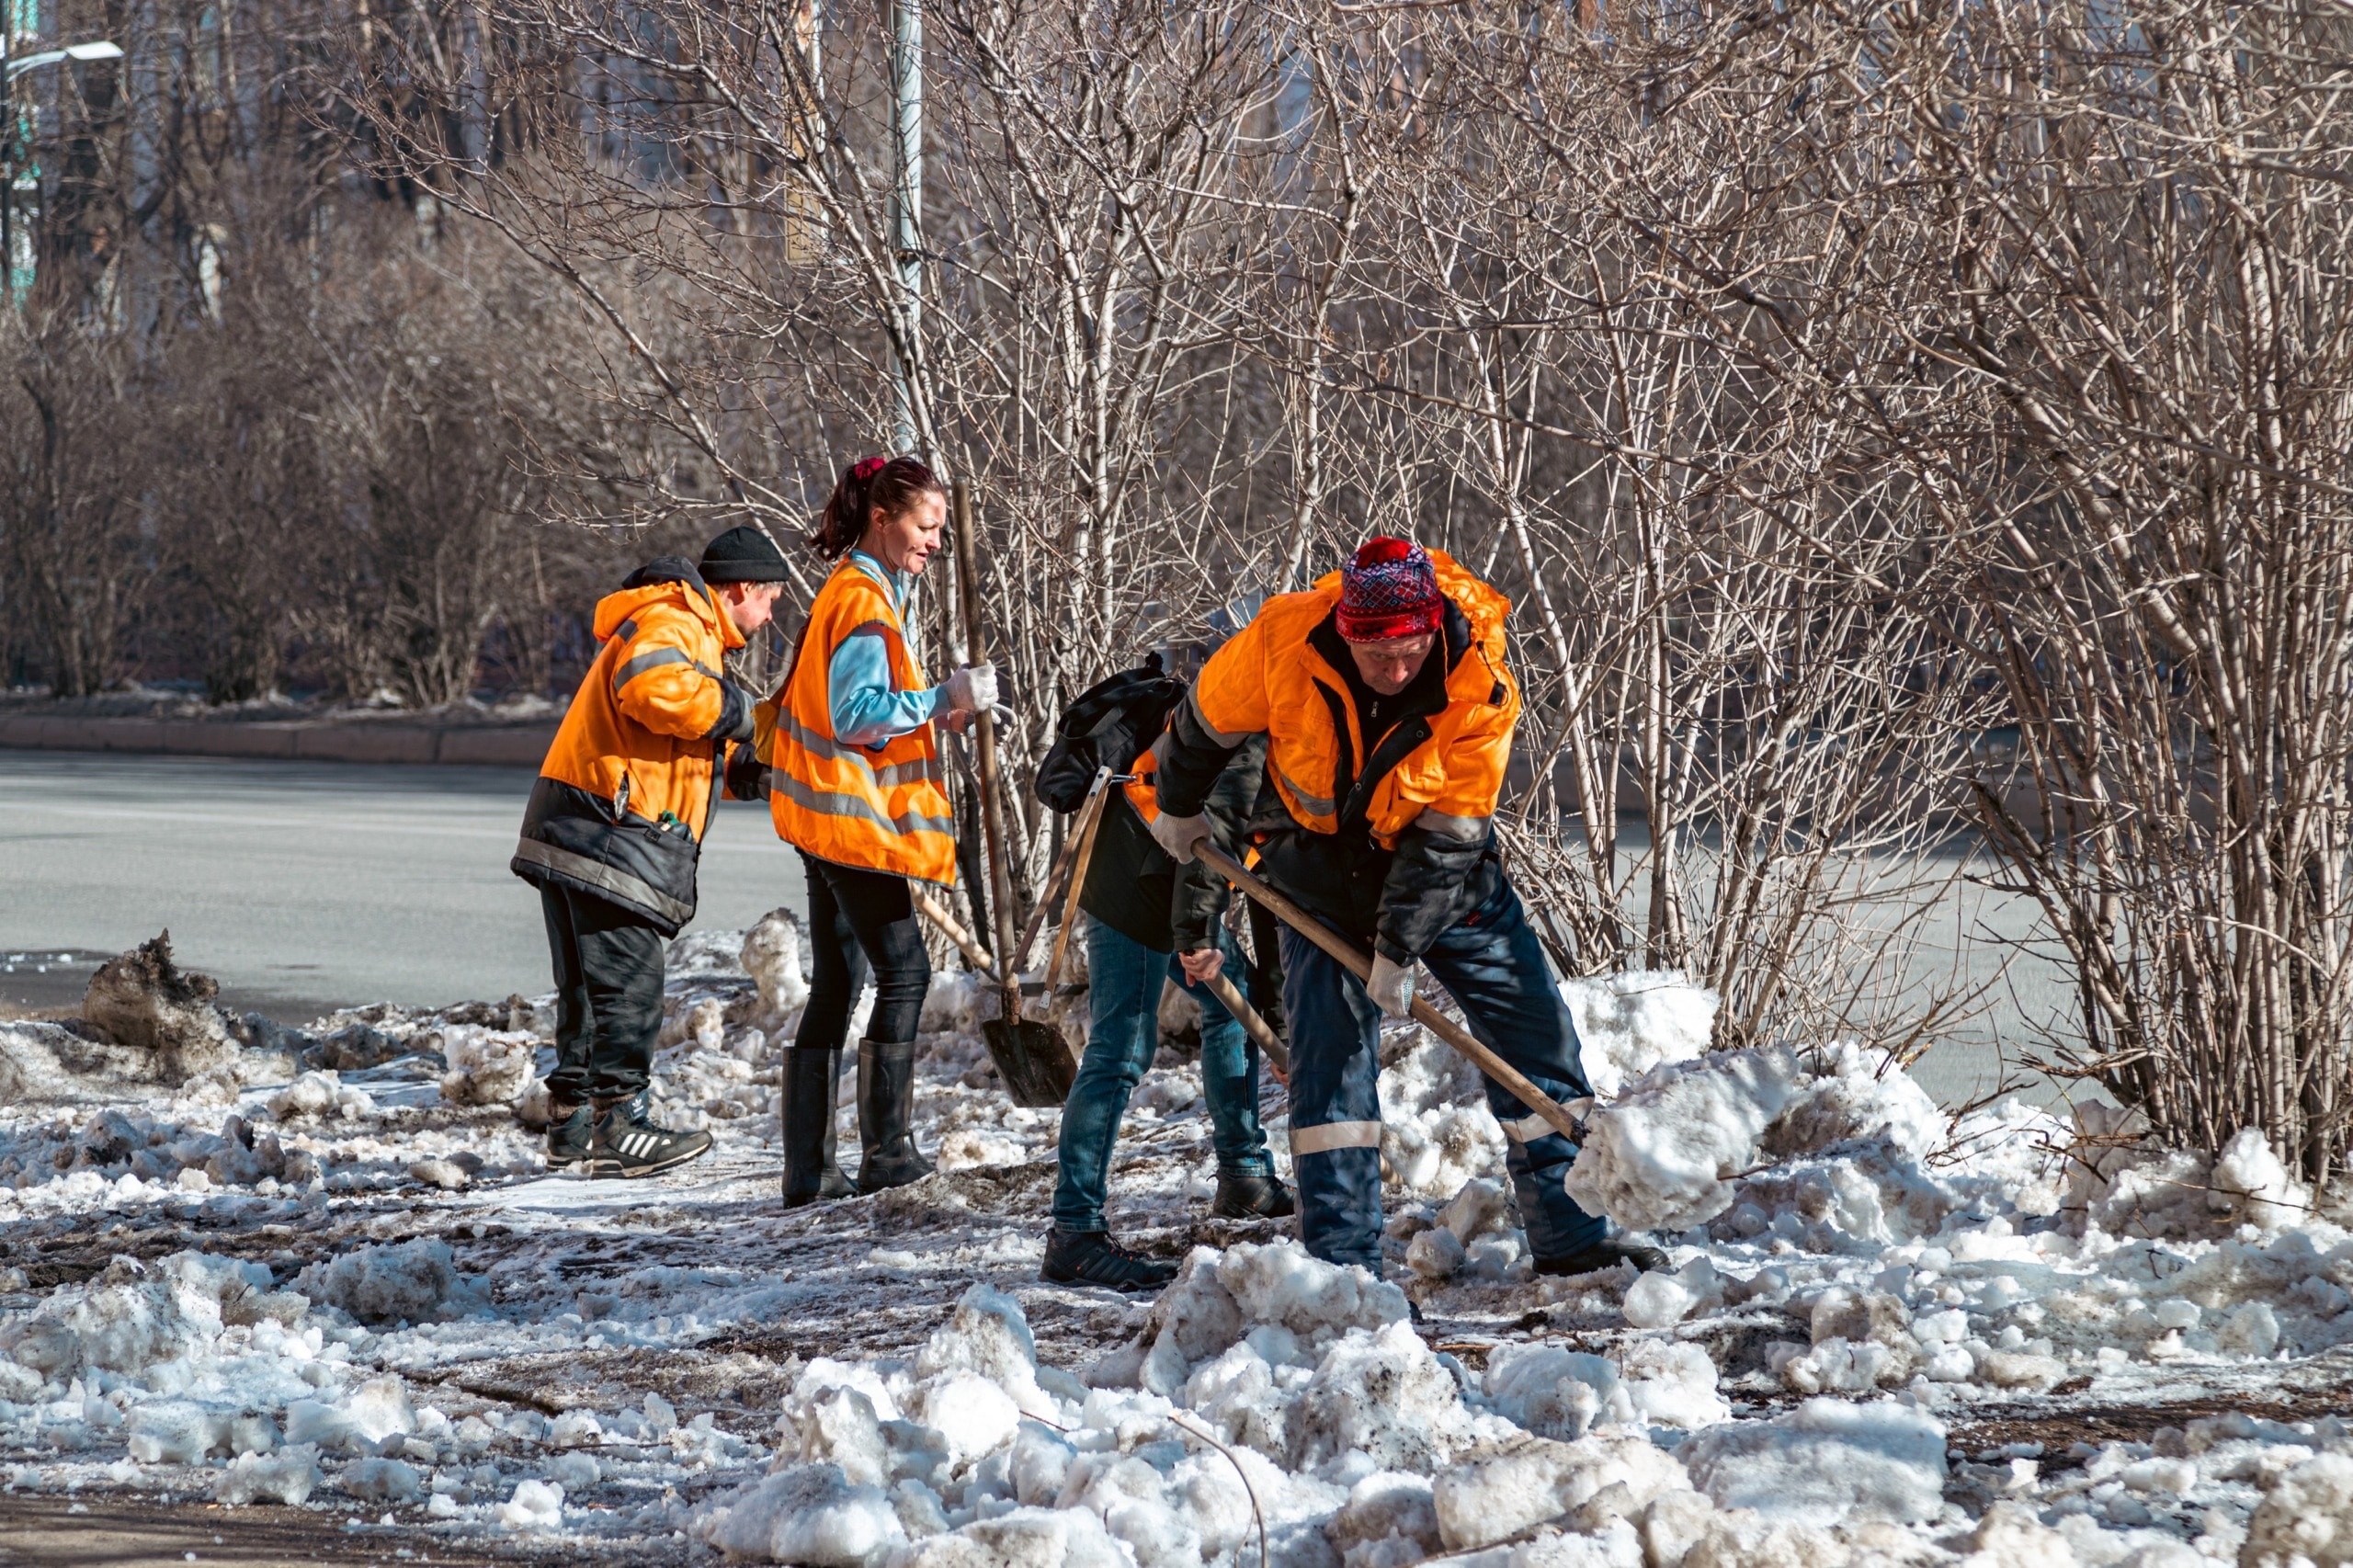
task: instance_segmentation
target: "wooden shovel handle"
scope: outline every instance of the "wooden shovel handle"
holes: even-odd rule
[[[1230,978],[1222,971],[1204,983],[1257,1045],[1279,1081],[1288,1085],[1290,1071],[1289,1053],[1280,1040],[1256,1011],[1248,1003]]]
[[[915,910],[935,925],[954,943],[969,962],[994,981],[997,978],[994,961],[989,954],[967,930],[940,904],[921,889],[911,884],[911,898]]]
[[[1016,942],[1011,968],[1017,973],[1027,967],[1028,957],[1048,914],[1066,885],[1064,880],[1082,855],[1082,838],[1094,812],[1099,810],[1099,800],[1112,775],[1109,767],[1100,767],[1063,848],[1026,925]],[[1067,886],[1078,887],[1081,879],[1074,876]]]
[[[1418,995],[1412,1004],[1411,1017],[1466,1057],[1555,1130],[1574,1141],[1582,1139],[1582,1130],[1567,1110],[1463,1028]],[[1370,979],[1371,962],[1362,952],[1206,838],[1196,845],[1195,853],[1201,861],[1272,912],[1363,981]]]
[[[1077,851],[1045,983],[1049,994],[1052,993],[1062,969],[1099,826],[1108,804],[1108,768],[1099,770],[1097,783],[1087,806],[1083,826],[1074,838]]]
[[[981,800],[994,915],[999,949],[1009,955],[1014,950],[1016,928],[1011,903],[1011,883],[995,722],[990,710],[978,711],[974,725]],[[982,627],[971,489],[967,483],[957,480],[951,487],[956,559],[968,664],[983,657]],[[1010,962],[998,978],[1008,993],[1006,1017],[1018,1016],[1013,994],[1018,982]]]

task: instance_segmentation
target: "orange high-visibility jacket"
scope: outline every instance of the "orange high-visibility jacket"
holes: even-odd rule
[[[884,639],[892,683],[899,691],[918,690],[929,684],[910,648],[891,595],[866,572],[847,559],[830,575],[817,596],[783,688],[775,703],[769,752],[771,813],[780,837],[823,860],[951,886],[956,879],[953,823],[930,722],[873,747],[840,743],[833,735],[830,670],[835,650],[852,634],[878,631]]]
[[[1294,821],[1313,834],[1336,835],[1346,802],[1336,798],[1345,746],[1350,780],[1361,780],[1387,758],[1370,758],[1347,681],[1309,641],[1338,604],[1342,576],[1336,571],[1304,592],[1278,597],[1209,660],[1189,694],[1190,716],[1217,745],[1230,749],[1253,733],[1268,734],[1267,775]],[[1457,840],[1484,839],[1501,791],[1522,699],[1504,660],[1508,600],[1439,551],[1431,551],[1439,586],[1470,625],[1471,644],[1446,673],[1444,710],[1416,723],[1423,737],[1376,781],[1364,806],[1365,829],[1383,849],[1395,849],[1399,835],[1413,824]]]
[[[558,883],[588,892],[644,915],[670,934],[691,918],[695,903],[695,866],[722,777],[728,739],[746,721],[746,699],[723,679],[723,655],[745,642],[689,562],[665,558],[642,569],[597,606],[592,631],[602,644],[563,721],[534,790],[512,869],[528,881]]]

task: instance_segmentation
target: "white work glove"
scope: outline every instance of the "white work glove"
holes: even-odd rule
[[[999,696],[997,674],[993,663],[983,663],[956,669],[946,683],[948,707],[953,710],[980,711],[995,708]]]
[[[1199,814],[1179,816],[1163,811],[1155,817],[1151,825],[1151,832],[1155,841],[1181,865],[1191,863],[1194,858],[1194,845],[1211,836],[1211,831],[1206,817]]]
[[[1411,961],[1402,965],[1392,960],[1384,954],[1376,953],[1367,988],[1368,994],[1388,1017],[1402,1019],[1410,1017],[1415,987],[1414,970]]]

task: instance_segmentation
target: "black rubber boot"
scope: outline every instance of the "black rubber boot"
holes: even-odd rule
[[[933,1165],[920,1154],[911,1129],[916,1042],[881,1042],[868,1040],[860,1042],[858,1067],[858,1099],[862,1156],[856,1189],[864,1195],[916,1182],[933,1172]]]
[[[596,1113],[587,1164],[588,1175],[600,1178],[637,1178],[656,1175],[703,1155],[713,1144],[708,1131],[670,1130],[651,1120],[650,1091],[642,1090],[629,1098],[601,1106]]]
[[[1220,1169],[1211,1212],[1214,1216],[1239,1220],[1283,1218],[1295,1213],[1295,1204],[1291,1193],[1278,1177],[1269,1172],[1230,1172]]]
[[[1579,1275],[1614,1268],[1621,1263],[1631,1263],[1642,1272],[1663,1271],[1670,1266],[1667,1255],[1657,1247],[1631,1237],[1608,1239],[1560,1258],[1537,1258],[1533,1264],[1537,1274],[1556,1277]]]
[[[551,1119],[546,1131],[546,1160],[550,1171],[568,1169],[586,1160],[591,1151],[593,1115],[592,1108],[585,1103],[571,1108],[551,1105]]]
[[[781,1125],[785,1159],[782,1193],[785,1208],[797,1208],[813,1202],[849,1197],[856,1189],[836,1164],[836,1125],[835,1100],[840,1050],[789,1048],[785,1052],[781,1074],[783,1096]]]
[[[1058,1228],[1050,1231],[1040,1277],[1049,1282],[1098,1285],[1123,1291],[1155,1290],[1168,1284],[1179,1271],[1176,1263],[1147,1257],[1120,1245],[1105,1232],[1065,1233]]]

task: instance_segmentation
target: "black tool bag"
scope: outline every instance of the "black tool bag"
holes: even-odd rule
[[[1165,675],[1159,654],[1153,653],[1142,666],[1116,674],[1095,685],[1071,703],[1057,721],[1056,738],[1040,767],[1034,788],[1037,798],[1052,811],[1068,813],[1083,807],[1098,770],[1106,766],[1122,774],[1155,742],[1187,688],[1183,682]]]

